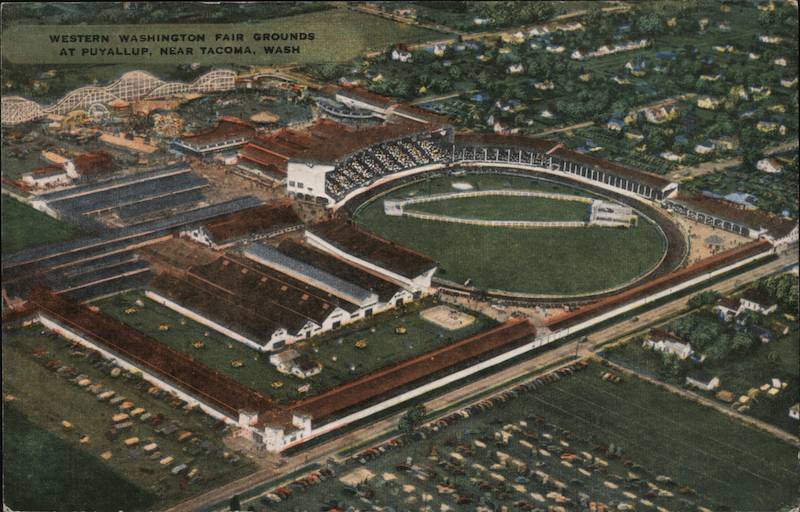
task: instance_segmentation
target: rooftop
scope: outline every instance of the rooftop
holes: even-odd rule
[[[536,332],[535,327],[526,320],[513,319],[493,328],[410,359],[392,365],[362,377],[354,381],[341,385],[321,394],[295,403],[291,409],[309,413],[316,422],[344,412],[353,407],[373,399],[392,393],[406,386],[428,378],[438,373],[476,359],[487,356],[497,350],[532,339]]]
[[[251,138],[255,133],[255,128],[248,123],[239,119],[230,117],[221,117],[218,122],[213,128],[194,134],[186,135],[181,138],[181,142],[188,145],[199,146],[241,138]]]
[[[759,210],[750,209],[729,201],[700,195],[688,195],[680,194],[676,197],[669,200],[675,203],[680,204],[693,210],[743,225],[753,230],[765,229],[774,237],[780,238],[786,235],[797,225],[797,221],[765,213]]]
[[[281,252],[289,256],[365,289],[377,294],[381,302],[387,302],[399,291],[401,287],[367,271],[348,264],[343,261],[323,252],[306,245],[298,243],[292,240],[285,240],[277,247]]]
[[[602,169],[613,174],[660,190],[670,185],[672,182],[660,176],[636,169],[630,168],[619,164],[566,149],[559,143],[543,139],[517,135],[508,135],[464,133],[457,135],[455,143],[465,145],[485,145],[516,148],[548,153],[565,160]]]
[[[407,278],[413,279],[436,267],[436,262],[428,257],[397,244],[379,237],[368,231],[358,228],[350,222],[335,219],[330,221],[322,222],[311,227],[310,231],[325,240],[342,250],[350,254]]]
[[[238,211],[213,219],[204,226],[215,242],[221,243],[249,236],[268,233],[302,223],[289,202],[282,202],[275,204],[263,205]]]
[[[263,411],[271,407],[271,401],[266,397],[248,388],[156,340],[103,313],[94,312],[85,307],[56,296],[45,289],[36,289],[29,298],[40,310],[64,326],[75,330],[134,364],[154,373],[234,419],[241,409]]]

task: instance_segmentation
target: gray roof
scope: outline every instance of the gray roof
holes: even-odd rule
[[[377,295],[354,284],[339,278],[315,267],[289,256],[266,244],[258,243],[250,246],[245,252],[245,256],[266,266],[300,279],[309,281],[315,286],[355,304],[360,305],[377,302]]]

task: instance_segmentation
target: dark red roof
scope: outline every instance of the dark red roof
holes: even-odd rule
[[[238,211],[215,219],[207,223],[205,227],[215,242],[221,243],[251,235],[255,235],[267,233],[302,223],[289,202],[282,202],[277,204],[265,205]]]
[[[372,399],[386,395],[406,386],[428,378],[437,373],[479,358],[500,349],[532,339],[536,332],[536,328],[525,319],[512,319],[498,326],[407,360],[392,365],[330,390],[321,394],[296,403],[292,406],[293,410],[310,414],[316,423]]]
[[[314,225],[311,229],[313,233],[342,250],[357,257],[410,279],[415,278],[437,266],[435,261],[423,255],[405,247],[379,237],[371,232],[359,228],[350,222],[335,219]]]
[[[581,164],[600,168],[620,177],[644,184],[660,190],[671,184],[670,180],[654,174],[624,166],[610,161],[597,158],[567,149],[562,144],[544,139],[539,139],[532,137],[513,135],[483,134],[465,133],[456,135],[456,143],[467,145],[490,145],[523,149],[531,149],[537,151],[549,153],[559,158]]]
[[[30,300],[43,312],[64,326],[76,331],[114,353],[149,372],[153,373],[219,410],[232,418],[237,418],[239,410],[265,411],[272,406],[270,399],[244,386],[224,375],[202,364],[104,313],[94,312],[83,306],[53,294],[48,290],[38,288],[31,293]]]

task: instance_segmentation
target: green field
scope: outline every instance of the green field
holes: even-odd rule
[[[6,255],[27,248],[70,239],[78,234],[77,229],[42,213],[33,208],[3,194],[2,199],[2,254]]]
[[[419,317],[419,311],[430,305],[429,301],[407,306],[404,311],[390,311],[326,335],[297,343],[292,347],[323,363],[323,372],[308,379],[300,379],[294,376],[281,374],[269,362],[269,353],[262,353],[218,333],[146,298],[140,292],[130,292],[93,303],[103,311],[147,334],[246,385],[273,397],[280,402],[298,399],[306,396],[296,389],[310,382],[311,388],[308,393],[315,394],[364,374],[483,330],[493,322],[489,318],[478,316],[474,324],[455,331],[445,331]],[[361,339],[367,340],[367,348],[357,349],[354,343]],[[131,305],[137,308],[137,314],[125,315],[124,310]],[[204,340],[205,348],[195,349],[191,344],[197,340]],[[232,360],[241,360],[245,366],[236,369],[230,365]],[[395,334],[394,329],[401,326],[408,330],[404,335]],[[167,332],[157,329],[163,321],[171,326]],[[273,381],[281,381],[284,385],[279,389],[272,389]],[[134,306],[137,299],[144,300],[145,307]]]
[[[552,229],[515,229],[452,224],[402,217],[392,217],[384,215],[382,199],[453,191],[452,182],[468,182],[479,190],[507,188],[538,190],[548,192],[589,195],[574,188],[520,177],[488,175],[471,175],[463,177],[441,177],[410,185],[376,199],[357,212],[355,218],[358,223],[382,236],[412,248],[437,260],[441,264],[437,277],[462,284],[469,278],[473,287],[528,293],[549,294],[577,294],[595,292],[625,284],[652,269],[661,259],[666,244],[659,230],[653,223],[641,219],[638,226],[630,229],[593,227]],[[482,205],[483,200],[469,200],[469,208],[458,205],[457,214],[469,216],[491,215],[491,209],[501,198],[491,197],[488,205]],[[557,209],[539,205],[539,199],[531,199],[528,205],[531,217],[551,215],[564,208],[561,213],[568,216],[577,212],[570,209],[578,203],[566,203]],[[445,213],[444,202],[413,206],[435,206]],[[501,215],[509,215],[513,208],[501,206]],[[529,213],[517,212],[520,217]]]
[[[578,503],[582,492],[603,503],[628,503],[635,510],[697,511],[699,505],[715,510],[760,511],[775,510],[794,501],[799,480],[796,470],[796,451],[781,441],[640,380],[626,379],[618,385],[599,379],[605,368],[592,363],[587,369],[540,387],[483,412],[473,410],[470,418],[461,419],[437,432],[427,431],[427,439],[416,440],[362,465],[357,462],[338,468],[337,478],[305,491],[298,489],[289,501],[255,510],[315,510],[322,504],[335,499],[341,509],[358,505],[361,496],[369,496],[374,505],[403,505],[403,510],[419,510],[414,506],[424,501],[437,511],[443,503],[456,510],[474,509],[456,506],[457,496],[467,496],[477,503],[482,497],[511,510],[525,510],[514,505],[523,502],[544,510],[555,504],[553,479],[567,484],[557,492]],[[366,484],[356,486],[357,496],[338,479],[362,467],[376,475]],[[413,465],[438,476],[419,479],[415,476],[419,470],[403,471],[397,464]],[[528,464],[528,470],[515,471],[513,464],[502,463],[500,453]],[[453,493],[440,492],[442,481],[457,490]],[[584,453],[603,460],[604,468],[588,460]],[[501,430],[511,434],[506,443],[499,440]],[[577,455],[564,465],[564,452]],[[535,471],[548,475],[548,482],[541,482]],[[674,483],[659,482],[658,476],[669,477]],[[660,494],[650,489],[651,484],[666,492]],[[609,453],[612,442],[615,454]]]
[[[122,506],[127,510],[145,509],[153,503],[154,496],[142,490],[106,467],[97,459],[68,444],[61,439],[31,422],[14,405],[3,405],[3,457],[4,503],[15,510],[50,510],[54,511],[91,510],[106,511],[119,510]]]
[[[555,221],[584,221],[588,219],[589,205],[575,201],[564,201],[554,199],[535,197],[501,196],[460,198],[410,205],[407,210],[466,218],[489,220]]]
[[[718,362],[708,358],[702,365],[703,371],[720,379],[720,390],[732,391],[736,397],[747,394],[750,389],[758,388],[775,378],[788,383],[788,387],[775,397],[770,398],[763,394],[752,401],[747,414],[772,424],[791,433],[797,433],[798,422],[788,416],[788,409],[797,402],[800,373],[797,363],[800,358],[800,333],[795,322],[789,321],[780,311],[765,317],[764,324],[775,336],[774,340],[768,343],[757,341],[746,352],[735,352]],[[691,365],[685,362],[679,374],[665,373],[662,354],[643,348],[641,337],[637,336],[608,350],[604,356],[616,363],[659,378],[672,384],[681,386],[685,384],[685,373],[690,372]],[[692,391],[713,398],[716,392],[704,392],[691,387]],[[784,328],[788,328],[787,334],[781,334]],[[670,330],[668,323],[663,328]]]
[[[28,437],[14,424],[4,424],[4,431],[14,435],[6,439],[6,454],[23,463],[26,458],[34,462],[19,475],[31,475],[26,482],[14,481],[22,510],[48,510],[60,508],[57,499],[64,497],[63,510],[141,510],[157,501],[162,504],[178,501],[207,488],[251,472],[254,466],[246,459],[223,456],[229,449],[223,445],[216,420],[196,409],[189,412],[149,393],[150,384],[126,372],[114,378],[110,373],[111,367],[88,357],[85,350],[72,350],[70,342],[41,330],[37,326],[3,333],[3,395],[13,397],[11,404],[22,412],[32,426]],[[159,431],[155,425],[133,419],[133,425],[115,437],[106,437],[119,406],[106,401],[98,401],[94,394],[44,365],[51,359],[70,366],[106,391],[113,391],[154,416],[161,416],[163,426],[175,424],[180,432],[185,430],[195,434],[192,440],[180,443],[175,436]],[[172,456],[176,461],[166,468],[143,454],[141,447],[150,442],[156,442],[162,457]],[[189,481],[168,471],[182,462],[199,471],[197,480]],[[36,488],[26,483],[35,480],[46,482],[53,492],[30,495]],[[38,462],[48,460],[39,450],[51,450],[46,446],[54,446],[50,467],[37,467]],[[125,448],[123,440],[135,436],[141,440],[139,447]],[[113,455],[109,461],[102,460],[99,455],[108,451]],[[74,426],[68,429],[61,426],[64,419]],[[78,442],[83,435],[88,436],[86,444]],[[62,488],[75,490],[58,492]]]

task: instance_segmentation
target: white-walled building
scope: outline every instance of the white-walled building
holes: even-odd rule
[[[672,354],[683,360],[687,359],[693,352],[691,345],[670,333],[659,329],[652,329],[647,336],[643,344],[644,347],[660,352]]]

